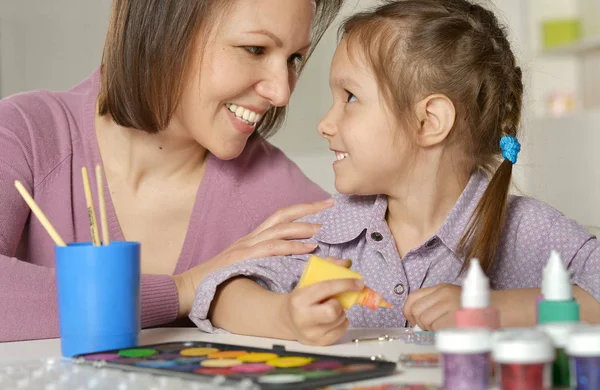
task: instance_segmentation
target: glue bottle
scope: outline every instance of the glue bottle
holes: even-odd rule
[[[579,311],[579,305],[577,301],[573,299],[572,290],[569,273],[565,267],[558,252],[552,251],[546,267],[543,272],[542,290],[543,298],[538,304],[538,324],[562,322],[579,322],[580,318]]]
[[[461,297],[461,308],[455,312],[455,326],[458,328],[486,328],[492,330],[497,330],[500,326],[499,314],[498,310],[490,306],[490,297],[489,280],[485,275],[481,267],[478,259],[474,258],[470,261],[468,272],[462,286]]]

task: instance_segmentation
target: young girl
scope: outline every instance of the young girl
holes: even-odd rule
[[[337,194],[334,207],[305,220],[323,225],[311,241],[317,244],[316,256],[353,260],[352,268],[363,275],[365,284],[381,293],[394,308],[374,310],[356,306],[345,312],[333,295],[362,288],[361,281],[346,280],[326,282],[294,290],[308,255],[252,260],[216,272],[199,287],[190,316],[203,331],[214,331],[213,325],[235,333],[300,340],[305,343],[325,345],[335,342],[348,327],[400,327],[417,324],[424,329],[435,330],[452,325],[453,312],[460,306],[460,285],[470,258],[479,258],[493,289],[492,303],[500,310],[503,327],[534,325],[535,297],[540,294],[542,271],[552,249],[557,250],[572,274],[573,292],[580,303],[583,321],[600,323],[600,243],[582,227],[549,206],[532,199],[508,195],[512,169],[520,149],[518,135],[523,89],[521,73],[503,30],[492,12],[464,0],[410,0],[389,2],[371,12],[355,15],[342,26],[342,39],[332,62],[330,80],[334,104],[318,128],[337,158],[334,165]]]

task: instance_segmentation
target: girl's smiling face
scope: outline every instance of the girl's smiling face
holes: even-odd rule
[[[336,154],[336,160],[333,165],[336,189],[341,193],[362,195],[387,194],[396,186],[402,183],[406,174],[411,167],[412,154],[411,141],[406,130],[393,114],[381,94],[374,74],[362,56],[361,52],[350,46],[343,40],[335,52],[330,72],[330,85],[333,95],[333,104],[329,111],[319,124],[318,130],[322,137],[328,140],[330,148]]]

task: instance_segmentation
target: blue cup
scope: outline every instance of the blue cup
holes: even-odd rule
[[[64,246],[57,246],[55,252],[61,351],[63,357],[72,357],[79,354],[137,346],[140,328],[140,244],[136,242],[112,242],[106,246],[94,246],[90,243],[75,243]]]

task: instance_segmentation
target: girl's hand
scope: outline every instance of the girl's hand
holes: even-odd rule
[[[404,304],[403,313],[405,317],[412,326],[417,325],[424,330],[433,331],[454,326],[454,314],[456,310],[460,308],[461,290],[460,286],[449,284],[440,284],[435,286],[420,289],[410,294]]]
[[[344,334],[350,324],[344,310],[339,302],[334,296],[345,292],[360,291],[364,286],[363,281],[358,279],[341,279],[321,282],[302,288],[297,288],[286,296],[280,309],[283,323],[287,328],[293,339],[305,344],[324,346],[333,344]]]
[[[277,256],[296,255],[306,254],[315,250],[317,244],[307,244],[291,240],[304,239],[312,237],[320,230],[320,225],[293,221],[300,218],[323,211],[333,205],[333,199],[311,203],[300,204],[281,209],[272,215],[253,231],[238,240],[223,252],[209,260],[181,274],[173,276],[178,292],[180,305],[179,316],[187,316],[191,308],[197,288],[206,276],[220,268],[249,259]]]

